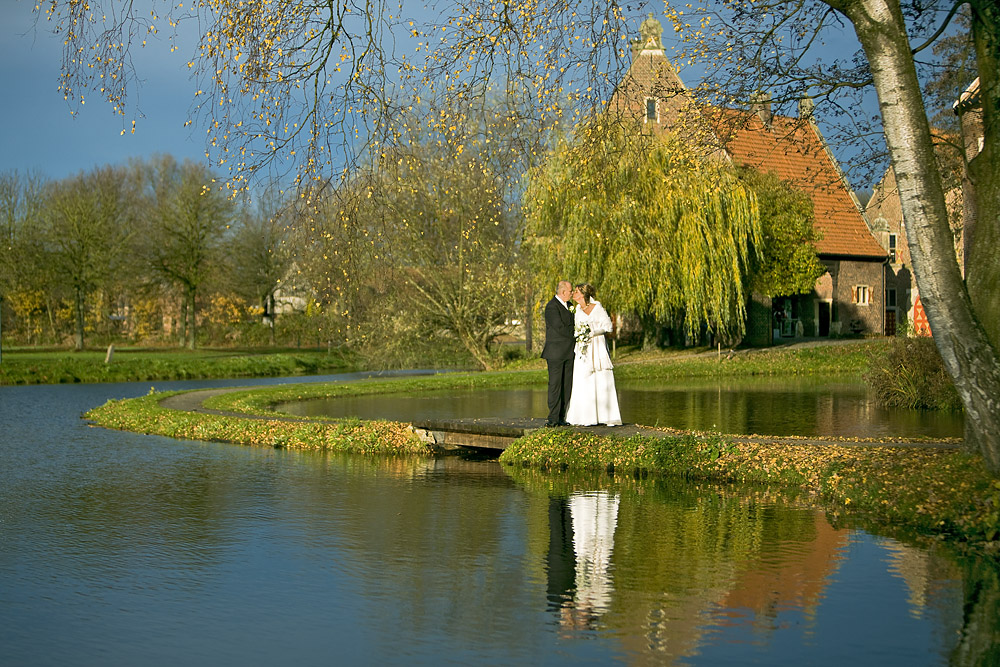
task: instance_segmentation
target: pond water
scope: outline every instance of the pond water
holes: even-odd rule
[[[389,459],[253,448],[140,435],[89,427],[79,415],[108,399],[146,394],[151,384],[0,387],[0,665],[434,664],[883,665],[992,664],[1000,649],[1000,589],[996,562],[956,555],[945,548],[848,524],[791,499],[754,489],[619,478],[553,476],[457,458]],[[223,386],[226,382],[155,382],[157,389]]]
[[[623,422],[647,425],[742,434],[856,437],[921,436],[935,438],[962,437],[964,424],[962,413],[879,408],[870,398],[863,382],[854,379],[802,378],[796,379],[750,378],[718,380],[688,379],[680,381],[620,381],[617,387]],[[469,416],[507,418],[544,417],[548,414],[546,388],[520,388],[429,392],[403,396],[361,396],[291,402],[280,405],[280,410],[289,414],[307,416],[359,417],[363,419],[395,419],[406,421],[429,419],[457,419]]]

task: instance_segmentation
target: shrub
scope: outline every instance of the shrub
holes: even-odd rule
[[[932,339],[924,337],[898,337],[891,340],[885,348],[876,348],[868,353],[869,366],[864,375],[865,380],[880,405],[916,409],[932,409],[955,410],[961,409],[961,402],[953,383],[946,371],[939,353]]]

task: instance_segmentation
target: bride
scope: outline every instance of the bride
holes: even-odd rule
[[[575,332],[576,340],[572,390],[565,420],[570,424],[585,426],[601,424],[613,426],[622,424],[616,391],[612,365],[604,335],[612,331],[612,321],[600,302],[593,299],[596,290],[588,283],[582,283],[575,286],[571,296],[576,303],[575,320]]]

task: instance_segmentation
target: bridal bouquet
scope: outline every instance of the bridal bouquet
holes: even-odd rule
[[[575,333],[574,338],[576,343],[582,344],[581,351],[580,349],[581,354],[586,354],[589,342],[592,338],[590,325],[586,323],[582,323],[575,328]]]

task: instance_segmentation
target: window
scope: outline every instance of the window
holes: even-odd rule
[[[646,122],[657,122],[657,102],[656,98],[646,98]]]
[[[897,305],[897,293],[895,288],[891,288],[887,290],[887,307],[891,308],[895,308]]]
[[[860,305],[870,305],[869,288],[867,285],[858,285],[853,287],[852,288],[852,303]]]
[[[897,234],[890,233],[888,237],[888,248],[889,258],[891,263],[897,263]]]

